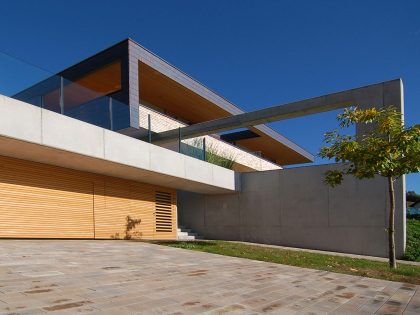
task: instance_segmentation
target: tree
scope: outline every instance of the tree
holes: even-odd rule
[[[324,141],[327,146],[320,149],[319,156],[323,158],[333,159],[337,162],[343,163],[341,168],[337,170],[330,170],[325,173],[325,183],[333,187],[342,183],[344,175],[351,175],[358,179],[372,178],[376,175],[387,177],[390,205],[388,228],[389,258],[390,268],[396,268],[394,227],[395,215],[395,203],[394,182],[404,174],[420,172],[420,124],[409,127],[404,126],[401,114],[393,106],[383,109],[370,108],[365,110],[354,108],[345,109],[343,113],[337,116],[341,130],[357,123],[369,125],[371,131],[363,135],[341,135],[338,130],[326,133]]]
[[[408,191],[406,194],[406,200],[408,201],[415,202],[419,202],[420,200],[420,195],[413,191]]]

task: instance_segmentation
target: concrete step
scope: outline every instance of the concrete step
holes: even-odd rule
[[[198,234],[194,232],[184,231],[179,231],[178,230],[177,235],[181,236],[183,235],[198,236]]]
[[[204,240],[205,238],[199,235],[195,236],[191,235],[178,235],[177,238],[179,240]]]
[[[178,236],[178,238],[176,239],[181,240],[194,240],[196,239],[195,236],[191,236],[187,235],[188,236]]]
[[[192,230],[191,229],[183,228],[177,228],[177,231],[180,232],[191,232]]]
[[[197,233],[193,232],[192,229],[189,229],[184,226],[179,226],[177,229],[177,239],[180,240],[187,240],[185,241],[199,239],[205,239]]]

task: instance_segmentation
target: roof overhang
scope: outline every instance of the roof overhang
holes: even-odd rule
[[[130,38],[129,42],[130,68],[130,100],[137,99],[143,99],[150,103],[154,103],[162,109],[169,115],[184,121],[189,124],[193,124],[244,113],[244,111],[199,82],[132,40]],[[248,128],[253,132],[259,135],[259,137],[241,140],[236,143],[250,151],[260,152],[264,156],[280,165],[285,165],[312,162],[315,158],[311,154],[274,130],[265,125],[258,125]],[[138,83],[131,82],[132,78],[138,78]]]
[[[187,126],[181,128],[164,131],[154,135],[154,143],[160,144],[176,140],[181,134],[183,139],[188,139],[218,132],[222,132],[259,124],[264,123],[294,118],[329,111],[350,106],[355,106],[361,108],[370,108],[374,107],[381,108],[385,106],[392,106],[397,107],[403,114],[403,85],[401,79],[388,81],[343,91],[324,95],[312,98],[275,106],[250,112],[212,120],[199,123]],[[366,126],[363,124],[356,124],[356,133],[369,131],[370,126]],[[253,137],[242,141],[251,141],[259,137]],[[300,147],[296,147],[297,152]]]

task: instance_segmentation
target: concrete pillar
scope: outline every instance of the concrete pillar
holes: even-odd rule
[[[354,105],[362,109],[366,109],[374,107],[379,108],[384,108],[389,106],[393,106],[404,115],[404,102],[403,83],[401,79],[397,79],[395,80],[389,81],[359,89],[354,91]],[[395,220],[396,252],[397,257],[400,257],[404,254],[406,242],[406,207],[405,196],[406,192],[405,181],[405,176],[402,177],[395,182],[396,209]],[[359,136],[367,133],[374,128],[372,125],[358,124],[356,126],[356,135]],[[388,217],[389,211],[389,200],[388,198],[386,211]],[[384,196],[388,196],[387,190]]]
[[[405,176],[403,176],[395,182],[396,210],[395,226],[396,228],[395,232],[396,238],[396,253],[397,257],[401,257],[405,251],[406,241],[406,200],[405,202],[406,189]],[[403,83],[401,79],[383,83],[383,103],[384,107],[392,105],[404,115],[404,98]]]

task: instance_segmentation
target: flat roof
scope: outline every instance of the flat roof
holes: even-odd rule
[[[165,89],[166,95],[168,95],[177,89],[187,89],[196,94],[190,106],[195,104],[196,110],[200,112],[199,121],[190,121],[187,123],[195,123],[243,113],[246,112],[239,107],[218,94],[214,91],[155,54],[142,46],[132,39],[128,39],[130,54],[139,61],[139,77],[143,71],[147,76],[143,76],[143,83],[149,88],[154,84],[158,84]],[[251,151],[258,151],[263,153],[263,155],[274,160],[281,165],[298,164],[302,163],[313,162],[314,156],[267,125],[250,126],[249,129],[260,136],[250,139],[237,140],[237,144]],[[144,88],[142,92],[140,83],[140,93],[152,94],[154,91]],[[179,109],[172,107],[172,114],[177,111],[186,111],[181,105]],[[163,75],[156,75],[152,72],[159,73]],[[163,96],[162,90],[157,91]],[[141,76],[138,81],[142,80]]]
[[[60,72],[60,74],[70,74],[74,76],[80,75],[84,71],[113,58],[124,58],[123,67],[128,67],[122,70],[123,76],[127,75],[128,79],[123,79],[123,88],[129,91],[122,91],[123,95],[129,95],[130,106],[137,106],[133,100],[140,102],[140,98],[148,101],[152,99],[157,106],[167,111],[168,115],[180,120],[184,120],[187,124],[192,124],[244,113],[245,111],[208,87],[139,44],[130,37],[95,54]],[[263,157],[271,160],[280,165],[287,165],[314,162],[314,156],[301,147],[267,125],[257,125],[248,127],[257,137],[237,140],[236,144],[248,151],[261,153]]]

